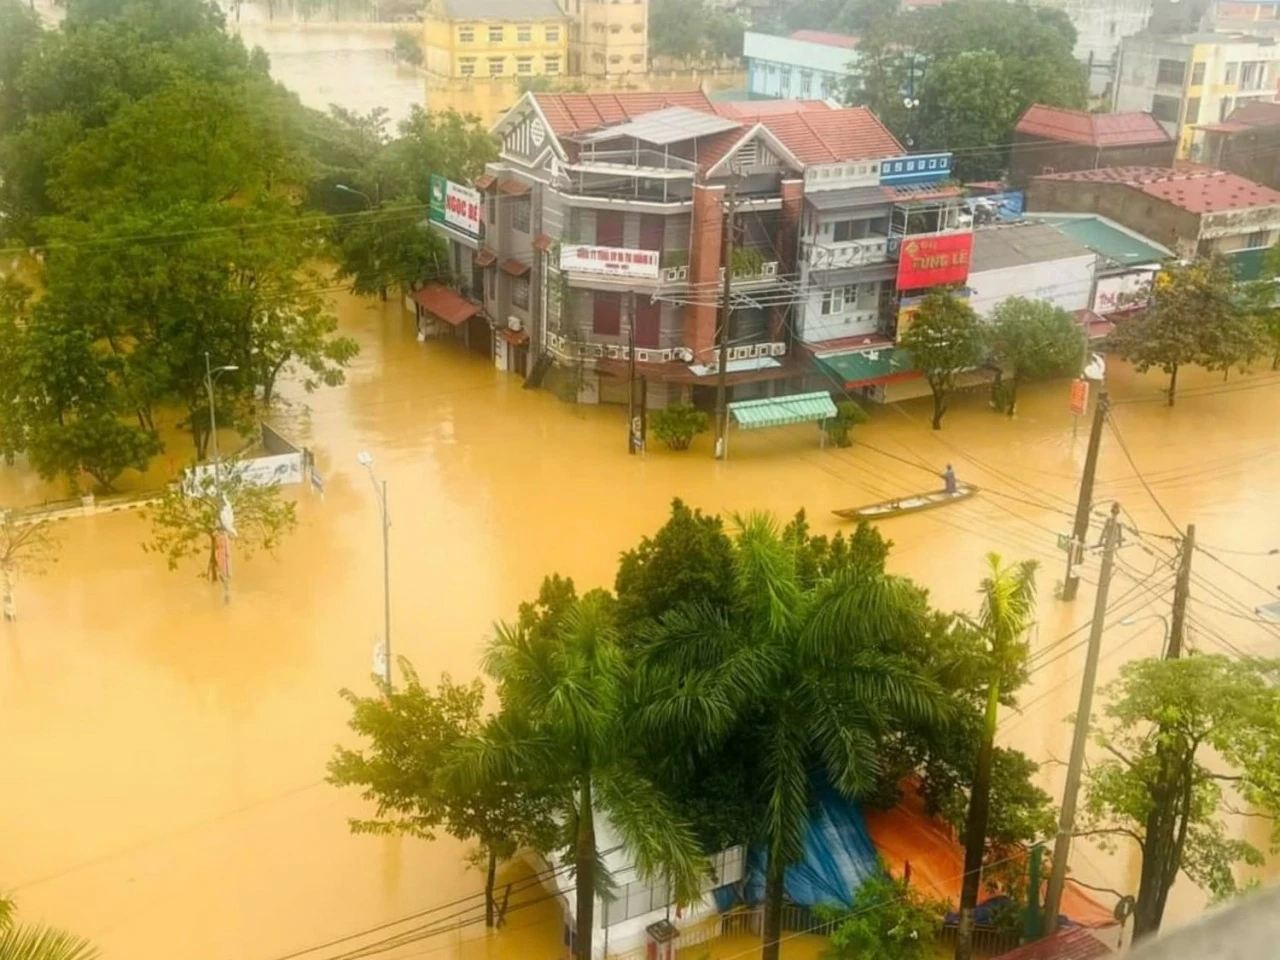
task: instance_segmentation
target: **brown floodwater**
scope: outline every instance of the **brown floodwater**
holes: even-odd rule
[[[366,812],[357,795],[322,783],[333,745],[350,740],[338,688],[370,689],[371,647],[381,628],[381,549],[376,501],[355,454],[367,449],[390,491],[394,652],[409,657],[424,676],[471,677],[494,618],[507,617],[554,570],[585,587],[610,584],[617,554],[661,523],[673,495],[712,511],[770,510],[784,517],[804,506],[819,532],[839,528],[829,510],[929,488],[947,462],[987,491],[967,503],[886,523],[894,569],[920,579],[942,606],[972,609],[984,552],[1043,560],[1037,649],[1087,621],[1094,597],[1088,583],[1072,605],[1052,598],[1062,565],[1053,543],[1071,498],[1084,454],[1087,423],[1073,441],[1065,383],[1029,388],[1015,420],[994,416],[979,395],[959,401],[939,435],[927,430],[927,401],[877,411],[858,435],[876,449],[820,450],[813,426],[735,434],[728,463],[714,462],[705,435],[686,454],[625,455],[623,410],[567,406],[445,343],[419,344],[399,306],[338,296],[342,327],[363,346],[344,387],[308,395],[293,390],[283,421],[315,451],[328,488],[323,500],[298,487],[300,528],[277,553],[239,563],[230,607],[188,567],[175,574],[139,548],[147,525],[133,512],[62,521],[61,560],[46,576],[19,584],[20,622],[0,625],[0,823],[0,888],[16,896],[24,917],[58,923],[96,941],[110,960],[270,960],[474,894],[482,886],[460,843],[351,836],[346,818]],[[1202,544],[1255,553],[1280,544],[1279,376],[1266,372],[1250,377],[1184,376],[1187,394],[1173,411],[1154,401],[1119,404],[1115,414],[1130,452],[1176,521],[1196,523]],[[1039,669],[1021,697],[1028,710],[1002,718],[1001,738],[1039,758],[1066,758],[1083,652],[1079,648]],[[408,944],[381,956],[550,960],[561,955],[557,905],[543,900],[520,908],[497,938],[471,926]],[[1228,612],[1227,600],[1195,587],[1193,645],[1216,650],[1212,630],[1246,651],[1280,652],[1275,635]],[[1117,614],[1168,610],[1168,574],[1136,541],[1124,549],[1112,597],[1130,595]],[[1102,447],[1100,497],[1116,496],[1145,531],[1172,533],[1110,435]],[[1107,630],[1101,681],[1128,658],[1160,653],[1162,623],[1151,620]],[[1081,844],[1074,864],[1082,879],[1131,891],[1135,861]],[[0,503],[30,503],[65,495],[19,466],[0,469]],[[1251,609],[1264,593],[1199,554],[1196,572]],[[1118,400],[1153,401],[1161,383],[1113,364],[1111,390]],[[1268,588],[1280,583],[1280,558],[1222,553],[1221,558]],[[1204,904],[1186,880],[1175,888],[1172,911],[1184,918]],[[156,470],[174,467],[187,454],[177,444]],[[304,956],[337,958],[350,942]],[[426,916],[439,932],[448,908]],[[1049,766],[1045,783],[1058,790],[1058,768]]]

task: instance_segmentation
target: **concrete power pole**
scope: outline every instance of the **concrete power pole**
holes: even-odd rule
[[[714,453],[715,459],[723,459],[725,455],[728,425],[727,402],[727,367],[730,341],[729,332],[731,312],[733,238],[737,200],[736,192],[737,184],[736,177],[730,181],[725,209],[722,249],[722,267],[723,271],[722,300],[719,315],[719,353],[717,377],[716,420],[716,438]]]
[[[1109,396],[1104,390],[1099,395],[1092,425],[1070,543],[1068,547],[1066,572],[1062,592],[1062,600],[1067,601],[1074,600],[1078,592],[1079,578],[1074,569],[1083,561],[1085,541],[1089,530],[1089,523],[1097,464],[1102,433],[1109,407]]]
[[[1192,558],[1195,548],[1195,524],[1189,524],[1181,546],[1182,551],[1175,588],[1166,659],[1178,659],[1181,655],[1184,642],[1186,608],[1189,597]]]
[[[1103,534],[1103,556],[1075,724],[1058,830],[1055,842],[1045,906],[1045,933],[1049,936],[1056,931],[1075,821],[1075,814],[1087,742],[1111,577],[1119,538],[1119,503],[1113,503]]]

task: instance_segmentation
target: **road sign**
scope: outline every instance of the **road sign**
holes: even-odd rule
[[[1089,384],[1087,380],[1080,378],[1072,381],[1070,397],[1070,410],[1073,415],[1080,416],[1087,412],[1088,406]]]
[[[324,493],[324,481],[322,476],[318,471],[313,468],[310,474],[311,485],[314,491],[322,496]]]
[[[1071,548],[1072,538],[1071,534],[1061,534],[1057,534],[1057,549],[1064,552],[1068,552]]]

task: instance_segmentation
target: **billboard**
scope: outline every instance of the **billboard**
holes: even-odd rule
[[[430,178],[430,193],[429,216],[432,221],[444,224],[476,238],[480,236],[482,230],[483,200],[479,191],[450,181],[433,173]]]
[[[1145,308],[1150,298],[1152,283],[1157,271],[1153,269],[1133,271],[1116,276],[1098,278],[1091,308],[1095,313],[1103,315]]]
[[[950,175],[952,155],[948,153],[927,154],[895,157],[883,160],[880,165],[880,176],[879,181],[881,185],[896,186],[936,182],[948,179]]]
[[[897,281],[897,290],[912,290],[935,286],[964,283],[969,275],[973,238],[972,233],[926,235],[902,238]]]
[[[224,477],[229,469],[242,476],[244,484],[261,487],[298,484],[303,481],[303,454],[299,452],[236,461],[223,465]],[[183,490],[189,496],[201,491],[205,480],[213,476],[214,464],[206,463],[193,466],[184,473]]]
[[[634,249],[565,244],[561,246],[560,271],[565,272],[589,273],[620,278],[656,280],[660,273],[660,252],[656,250]]]

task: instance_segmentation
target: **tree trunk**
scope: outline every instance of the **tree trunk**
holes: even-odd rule
[[[6,621],[17,621],[16,604],[13,595],[12,575],[7,565],[0,568],[0,616]]]
[[[1001,390],[1003,383],[1003,370],[997,366],[991,388],[991,405],[996,411],[1001,411]]]
[[[1181,773],[1190,762],[1174,755],[1163,741],[1157,748],[1158,769],[1156,781],[1150,789],[1152,805],[1144,825],[1144,837],[1138,894],[1134,911],[1134,940],[1158,932],[1161,924],[1167,895],[1179,868],[1181,843],[1174,833],[1178,832],[1180,819],[1184,836],[1189,809],[1179,810],[1180,802],[1186,793],[1181,780],[1191,778]]]
[[[1020,383],[1020,377],[1015,374],[1010,381],[1009,394],[1007,400],[1006,415],[1011,418],[1015,416],[1017,399]]]
[[[1168,391],[1168,401],[1167,405],[1171,407],[1175,406],[1178,372],[1178,366],[1175,365],[1171,373]]]
[[[218,533],[213,531],[210,535],[210,541],[209,562],[207,574],[209,580],[214,583],[218,582],[221,578],[221,572],[219,566],[217,553],[218,547]]]
[[[494,894],[497,860],[497,856],[495,850],[491,848],[488,852],[488,863],[485,888],[485,917],[486,927],[493,928],[495,924],[495,913]]]
[[[766,877],[764,912],[762,931],[762,960],[778,960],[780,952],[785,865],[775,851],[770,851]]]
[[[990,807],[990,794],[994,744],[999,704],[999,680],[997,676],[990,685],[983,734],[971,793],[966,826],[965,862],[960,907],[960,919],[954,960],[970,960],[972,951],[973,913],[977,905],[981,887],[981,877]]]
[[[575,851],[576,869],[576,944],[575,957],[579,960],[591,960],[592,948],[596,850],[590,777],[584,775],[580,792],[579,819]]]
[[[933,388],[933,412],[931,425],[933,430],[940,430],[943,417],[946,411],[945,398],[945,392],[939,388]]]

